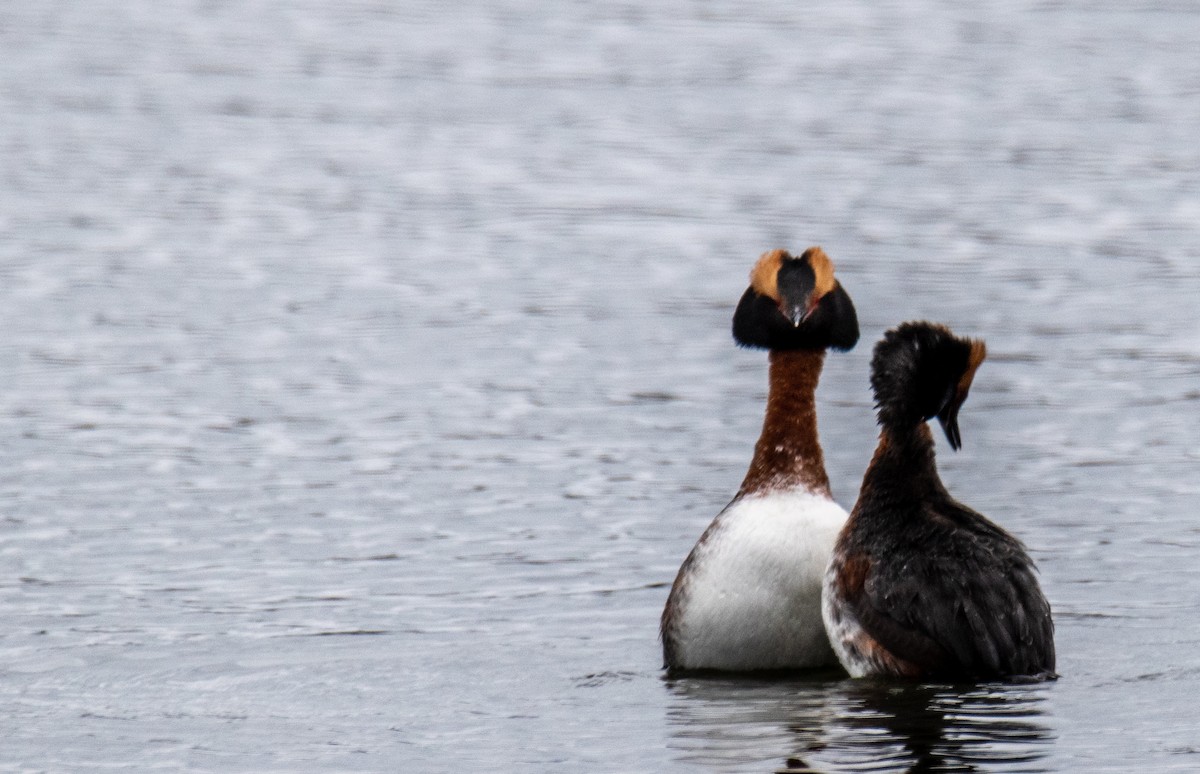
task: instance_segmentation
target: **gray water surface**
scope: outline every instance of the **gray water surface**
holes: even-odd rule
[[[770,3],[113,2],[0,3],[0,730],[0,771],[907,771],[1194,771],[1200,768],[1200,533],[1194,507],[1200,487],[1200,141],[1200,9],[1186,2]],[[762,250],[824,245],[859,310],[864,340],[851,354],[830,354],[818,396],[827,462],[837,499],[851,505],[876,439],[866,372],[873,341],[900,320],[927,317],[987,340],[990,353],[961,417],[964,451],[939,446],[942,474],[953,493],[1022,537],[1039,563],[1056,619],[1061,681],[1042,685],[898,686],[822,676],[667,680],[661,671],[656,620],[679,562],[740,482],[763,416],[765,356],[733,347],[728,319]]]

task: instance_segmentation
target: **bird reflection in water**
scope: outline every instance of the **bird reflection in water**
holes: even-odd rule
[[[668,710],[673,742],[681,760],[722,770],[786,772],[792,774],[815,772],[944,772],[1039,771],[1055,737],[1046,719],[1046,697],[1054,684],[984,684],[960,686],[804,677],[766,679],[724,676],[668,678],[667,685],[674,698]]]

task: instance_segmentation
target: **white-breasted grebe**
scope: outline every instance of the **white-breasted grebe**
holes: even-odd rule
[[[712,521],[680,568],[660,621],[664,658],[667,669],[739,671],[806,668],[837,664],[821,620],[820,586],[837,535],[846,518],[846,511],[833,501],[817,432],[815,393],[827,347],[848,351],[859,336],[855,307],[834,276],[832,262],[818,246],[810,248],[797,258],[782,250],[769,251],[758,260],[733,317],[733,337],[742,346],[769,349],[769,391],[764,424],[748,471],[734,500]]]
[[[850,674],[975,680],[1019,677],[1054,678],[1055,654],[1051,611],[1036,579],[1034,565],[1020,541],[989,520],[951,497],[937,474],[933,437],[926,420],[937,417],[953,450],[961,447],[957,416],[986,352],[984,341],[960,338],[941,325],[915,321],[889,331],[874,349],[871,376],[881,430],[879,445],[866,472],[859,497],[838,540],[824,584],[823,613],[830,638],[840,660]]]

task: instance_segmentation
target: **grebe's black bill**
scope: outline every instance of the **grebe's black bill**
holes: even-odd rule
[[[951,448],[956,451],[960,450],[962,445],[960,431],[958,425],[958,414],[961,404],[957,401],[952,400],[937,414],[937,418],[944,431]]]

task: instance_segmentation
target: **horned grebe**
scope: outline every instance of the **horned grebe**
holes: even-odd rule
[[[804,668],[837,664],[821,620],[820,597],[822,577],[847,512],[832,499],[817,433],[815,392],[827,347],[848,351],[858,341],[858,326],[854,305],[833,275],[833,264],[819,247],[810,248],[797,258],[780,249],[763,254],[751,271],[751,281],[733,316],[733,336],[741,346],[770,349],[769,392],[764,425],[749,469],[734,500],[712,521],[680,568],[662,615],[661,626],[665,665],[672,670],[710,669],[732,671]]]
[[[852,676],[875,675],[961,679],[989,679],[1011,677],[1054,678],[1055,656],[1051,611],[1035,577],[1034,564],[1019,541],[996,524],[950,497],[936,471],[933,437],[925,421],[937,417],[953,450],[961,447],[957,416],[986,352],[984,341],[960,338],[941,325],[915,321],[889,331],[874,349],[871,377],[881,428],[880,440],[849,519],[839,537],[824,584],[823,614],[837,657]]]

